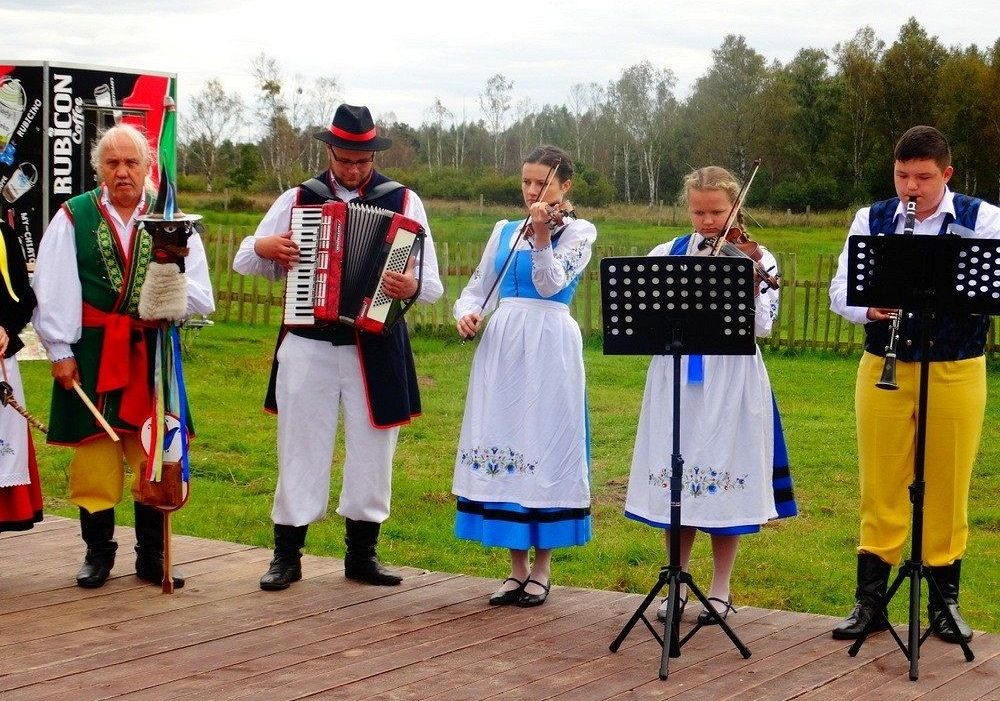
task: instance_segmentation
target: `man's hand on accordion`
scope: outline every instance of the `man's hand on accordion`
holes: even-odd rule
[[[297,244],[291,240],[292,232],[288,231],[283,233],[257,238],[254,243],[254,253],[262,258],[273,261],[287,271],[299,261],[299,249]]]
[[[384,273],[382,288],[387,296],[393,299],[408,299],[413,297],[417,292],[418,288],[418,284],[411,265],[404,273],[399,273],[388,271]]]

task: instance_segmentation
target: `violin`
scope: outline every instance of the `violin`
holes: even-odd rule
[[[701,247],[711,247],[722,255],[733,257],[741,257],[749,259],[753,262],[754,268],[755,281],[758,285],[762,283],[769,289],[779,289],[778,276],[774,275],[761,264],[763,253],[760,244],[750,238],[746,230],[739,226],[729,228],[720,246],[718,241],[719,237],[707,237]]]
[[[761,158],[754,161],[752,170],[733,204],[723,228],[724,236],[707,237],[700,248],[711,247],[710,256],[722,255],[747,258],[753,261],[756,284],[764,283],[768,289],[779,289],[778,278],[762,265],[761,260],[763,256],[759,244],[751,240],[745,229],[739,223],[739,213],[746,199],[750,186],[760,167]]]

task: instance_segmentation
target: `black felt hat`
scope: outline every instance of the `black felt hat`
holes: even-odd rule
[[[342,104],[337,108],[331,125],[327,130],[314,133],[314,137],[334,147],[359,151],[382,151],[388,149],[392,144],[391,139],[378,136],[374,122],[368,108],[364,106],[357,106]]]

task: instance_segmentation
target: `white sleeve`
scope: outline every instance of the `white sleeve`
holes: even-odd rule
[[[863,324],[867,322],[867,307],[856,307],[847,305],[847,273],[848,243],[846,239],[838,261],[837,272],[831,281],[829,292],[831,310],[851,322],[857,324]],[[869,226],[869,214],[870,208],[862,208],[857,212],[847,235],[870,235]]]
[[[755,298],[755,336],[760,337],[770,336],[774,322],[777,318],[779,306],[779,290],[768,288],[762,284],[763,289]],[[761,247],[762,258],[759,263],[767,270],[771,271],[774,276],[778,275],[777,260],[767,249]]]
[[[243,275],[259,275],[273,282],[284,276],[286,271],[277,263],[257,255],[254,250],[255,240],[289,231],[291,224],[291,211],[297,199],[297,187],[284,192],[272,205],[258,226],[254,234],[243,239],[231,265],[234,271]]]
[[[507,220],[502,220],[496,223],[484,249],[482,256],[468,283],[455,303],[453,309],[453,316],[457,320],[470,313],[479,313],[489,291],[492,287],[497,278],[495,263],[498,252],[500,234],[503,228],[507,224]],[[495,293],[490,300],[490,305],[481,312],[485,315],[495,309],[497,296]]]
[[[207,260],[203,242],[199,234],[195,233],[188,240],[189,253],[185,260],[185,275],[187,283],[187,315],[202,314],[211,314],[215,309],[214,298]]]
[[[424,303],[432,303],[436,301],[443,295],[444,289],[440,276],[435,247],[424,206],[418,195],[410,189],[406,191],[406,200],[403,215],[420,223],[425,228],[425,236],[423,253],[422,270],[419,276],[421,284],[417,300]]]
[[[532,264],[532,281],[539,294],[545,298],[551,297],[567,287],[585,268],[592,256],[592,247],[598,234],[593,224],[585,220],[571,220],[561,235],[557,245],[553,249],[551,245],[539,250],[532,250],[531,256]]]
[[[975,232],[977,237],[995,239],[1000,237],[1000,208],[984,201],[980,205],[975,226]]]
[[[60,208],[43,234],[37,256],[32,286],[38,301],[33,317],[32,323],[51,361],[55,361],[74,357],[70,345],[80,340],[82,329],[82,288],[77,267],[74,226],[64,209]]]

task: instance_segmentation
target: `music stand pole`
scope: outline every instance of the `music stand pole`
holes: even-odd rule
[[[704,624],[700,622],[680,640],[679,590],[682,584],[698,599],[745,659],[752,654],[695,583],[690,573],[683,570],[680,563],[681,501],[684,462],[680,447],[681,422],[680,417],[681,356],[709,351],[748,355],[755,351],[752,328],[752,294],[740,287],[740,273],[750,290],[752,271],[745,264],[694,257],[671,257],[660,262],[655,258],[609,258],[602,260],[602,301],[605,320],[605,353],[661,355],[665,349],[672,357],[672,444],[670,481],[669,563],[661,568],[657,581],[608,648],[616,653],[635,625],[641,620],[662,647],[659,674],[661,681],[669,677],[669,657],[680,657],[680,649]],[[666,620],[662,637],[645,616],[645,611],[665,586],[668,592]],[[744,311],[732,311],[742,293]],[[675,302],[644,302],[639,299],[679,299]],[[735,328],[736,318],[751,325],[741,329]]]

